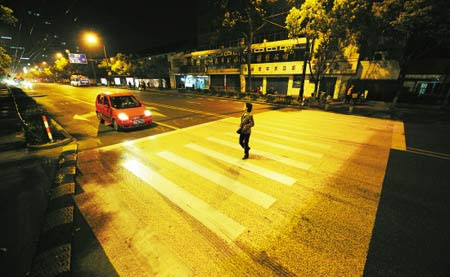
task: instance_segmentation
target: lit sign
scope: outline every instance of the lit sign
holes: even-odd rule
[[[70,53],[69,55],[69,59],[70,63],[81,64],[87,64],[87,59],[85,54],[80,54]]]

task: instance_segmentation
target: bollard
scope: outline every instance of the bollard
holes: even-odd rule
[[[44,126],[45,126],[48,137],[50,140],[50,142],[53,142],[53,139],[50,128],[49,129],[49,125],[46,117],[43,113],[42,117],[43,123],[44,121]]]

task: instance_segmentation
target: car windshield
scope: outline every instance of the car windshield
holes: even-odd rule
[[[114,96],[116,97],[111,97],[111,103],[113,107],[118,109],[131,108],[137,107],[141,106],[141,105],[137,99],[133,96]]]

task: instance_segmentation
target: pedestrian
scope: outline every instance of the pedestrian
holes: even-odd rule
[[[347,92],[344,103],[350,103],[350,102],[352,95],[354,87],[354,85],[351,85],[347,91]]]
[[[240,126],[238,132],[240,135],[239,139],[239,143],[244,150],[244,155],[243,159],[248,159],[250,147],[249,146],[249,142],[251,131],[251,129],[254,125],[254,121],[252,113],[252,104],[250,103],[246,103],[244,108],[244,112],[241,117],[241,121]]]

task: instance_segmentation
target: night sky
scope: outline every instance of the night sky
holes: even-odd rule
[[[141,52],[149,49],[162,47],[166,45],[196,39],[198,5],[201,0],[191,1],[136,1],[132,0],[124,1],[72,0],[51,1],[47,0],[11,0],[2,2],[3,5],[12,8],[21,25],[20,37],[18,29],[20,24],[14,29],[10,30],[16,44],[24,45],[30,51],[37,48],[46,36],[49,47],[53,50],[69,48],[74,51],[75,46],[80,46],[80,52],[86,51],[85,47],[80,40],[80,33],[84,30],[93,30],[99,33],[105,44],[109,55],[113,55],[118,52],[129,53]]]

